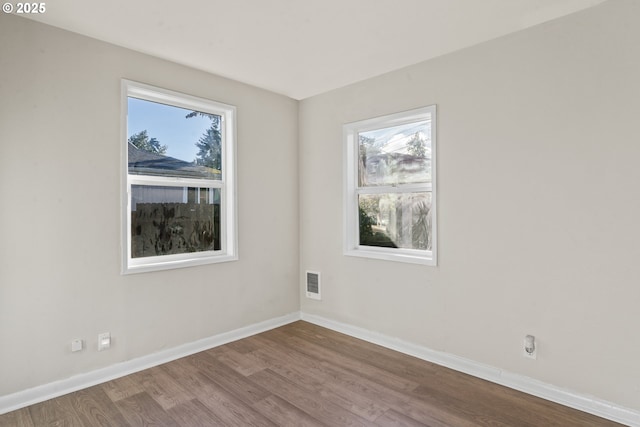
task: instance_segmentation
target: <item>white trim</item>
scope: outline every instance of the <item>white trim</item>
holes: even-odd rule
[[[508,372],[504,370],[451,354],[434,350],[362,328],[315,315],[301,312],[301,320],[311,323],[403,353],[461,372],[529,394],[572,408],[627,425],[640,427],[640,412],[616,404],[539,381],[529,377]]]
[[[365,329],[304,312],[295,312],[261,322],[148,355],[68,378],[0,397],[0,415],[76,391],[99,384],[146,369],[282,326],[300,320],[308,322],[443,366],[588,413],[631,426],[640,427],[640,412],[596,398],[567,390],[523,376],[507,372],[497,368],[447,353],[437,351]]]
[[[224,112],[229,109],[235,110],[234,106],[215,101],[162,88],[126,79],[121,79],[127,86],[127,92],[128,96],[167,105],[180,107],[187,110],[191,109],[202,112],[224,116]]]
[[[224,188],[225,183],[221,180],[208,180],[191,178],[175,177],[170,177],[172,176],[165,177],[146,175],[127,175],[128,185],[152,185],[170,187],[184,187],[182,188],[192,187],[198,189],[201,187],[206,188],[214,188],[219,189]]]
[[[437,105],[429,105],[411,110],[349,123],[343,124],[343,216],[343,255],[419,264],[437,267],[437,155],[436,151],[437,143]],[[431,161],[431,182],[394,185],[360,186],[358,182],[359,167],[358,162],[359,153],[358,136],[361,132],[383,129],[423,121],[430,121]],[[363,194],[406,193],[412,192],[431,192],[431,224],[432,250],[405,250],[397,248],[372,247],[359,245],[359,216],[358,195]]]
[[[358,130],[360,132],[365,132],[408,124],[425,120],[424,114],[426,113],[435,112],[435,105],[429,105],[431,106],[422,107],[406,111],[399,112],[377,117],[366,119],[351,123],[352,124],[357,124]]]
[[[237,207],[236,118],[237,110],[235,106],[125,79],[121,79],[121,242],[121,274],[132,274],[224,262],[238,260],[238,218]],[[127,141],[128,101],[129,97],[216,115],[220,117],[221,123],[222,172],[221,179],[169,177],[128,174],[128,145]],[[192,253],[180,254],[181,256],[167,255],[152,257],[131,258],[131,226],[130,193],[132,184],[140,185],[185,186],[216,188],[220,189],[220,229],[221,251],[203,251],[196,255]]]
[[[357,189],[357,195],[380,194],[390,194],[418,192],[432,192],[433,187],[432,183],[422,183],[420,184],[401,184],[394,186],[381,186],[361,187]]]
[[[408,249],[398,249],[396,253],[391,253],[385,248],[381,248],[370,246],[363,246],[359,245],[343,254],[350,256],[366,258],[370,258],[391,261],[398,261],[408,263],[419,264],[431,266],[436,266],[434,259],[427,256],[434,253],[430,251],[421,251],[419,252],[414,250],[417,254],[413,255]]]
[[[257,323],[165,350],[116,364],[89,372],[76,375],[72,377],[0,397],[0,415],[34,404],[102,383],[187,356],[257,334],[300,320],[300,312],[294,312],[289,314]]]

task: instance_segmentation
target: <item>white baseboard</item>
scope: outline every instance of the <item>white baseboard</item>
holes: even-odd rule
[[[189,343],[148,355],[75,376],[4,396],[0,396],[0,415],[15,410],[108,381],[190,355],[269,330],[295,321],[300,320],[300,312],[295,312],[287,315],[254,324]]]
[[[315,315],[302,312],[301,319],[308,322],[403,353],[495,383],[604,418],[631,426],[640,427],[640,412],[630,409],[590,396],[584,395],[533,379],[528,377],[507,372],[500,369],[447,353],[434,350],[361,328]]]
[[[570,391],[523,376],[507,372],[500,369],[450,354],[437,351],[365,329],[307,313],[294,312],[284,316],[268,320],[186,344],[89,372],[8,395],[0,396],[0,415],[18,409],[127,375],[250,336],[302,319],[309,322],[443,366],[560,404],[634,427],[640,427],[640,412],[636,411],[599,399]]]

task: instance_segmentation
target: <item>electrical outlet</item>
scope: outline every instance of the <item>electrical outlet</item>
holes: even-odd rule
[[[77,352],[83,350],[83,340],[81,339],[73,339],[71,343],[71,351],[73,352]]]
[[[533,359],[537,359],[538,345],[536,338],[532,335],[528,335],[524,337],[523,348],[523,356],[527,358]]]
[[[101,351],[110,348],[111,344],[111,337],[109,332],[105,332],[107,333],[102,333],[98,335],[98,351]]]

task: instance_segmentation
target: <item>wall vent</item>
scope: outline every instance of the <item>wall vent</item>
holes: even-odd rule
[[[320,272],[306,271],[306,297],[309,298],[319,300],[321,299],[321,293]]]

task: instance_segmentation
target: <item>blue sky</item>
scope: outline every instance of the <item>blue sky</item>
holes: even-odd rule
[[[128,97],[128,108],[127,137],[146,129],[150,138],[155,138],[163,145],[168,147],[166,155],[186,161],[191,162],[195,159],[198,150],[195,144],[212,123],[210,119],[201,117],[185,118],[192,110],[188,110],[176,107]]]

